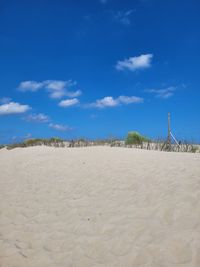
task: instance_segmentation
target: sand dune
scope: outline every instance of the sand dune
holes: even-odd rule
[[[0,149],[0,267],[98,267],[102,266],[111,267],[169,267],[173,266],[200,267],[200,154],[173,153],[141,150],[137,149],[103,147],[69,148],[31,147],[23,149],[19,148],[9,151]]]

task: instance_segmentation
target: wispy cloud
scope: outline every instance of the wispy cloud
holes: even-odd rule
[[[90,117],[90,119],[96,119],[98,117],[97,114],[91,114]]]
[[[51,123],[50,122],[49,127],[55,130],[64,132],[74,130],[72,128],[66,125],[57,124]]]
[[[44,87],[48,89],[51,98],[62,98],[64,96],[69,96],[70,98],[70,94],[75,92],[71,92],[67,90],[77,84],[75,81],[70,80],[66,81],[48,80],[46,81],[44,81]]]
[[[31,114],[25,117],[24,119],[29,122],[45,123],[49,122],[50,120],[50,118],[46,115],[42,113],[38,113],[40,114]]]
[[[155,97],[163,99],[167,99],[173,96],[174,94],[174,92],[177,88],[173,86],[168,87],[163,89],[149,89],[144,91],[150,93],[151,93],[155,95]]]
[[[29,110],[31,109],[29,105],[23,105],[16,102],[11,102],[7,103],[0,105],[0,115],[4,115],[19,114],[24,113]]]
[[[55,99],[59,99],[65,96],[72,97],[78,96],[81,95],[81,90],[71,91],[69,89],[77,84],[76,81],[68,80],[69,81],[53,80],[46,80],[41,82],[31,81],[24,81],[19,84],[18,89],[23,92],[29,91],[34,92],[35,92],[41,89],[45,89],[49,94],[50,97]]]
[[[32,134],[30,133],[28,133],[24,135],[15,135],[9,138],[11,140],[8,140],[12,142],[10,143],[19,143],[25,141],[23,140],[27,140],[31,138],[32,136]]]
[[[122,61],[118,61],[116,65],[116,69],[119,70],[127,70],[134,71],[149,68],[151,67],[151,63],[153,56],[153,54],[142,54],[142,55],[134,57],[130,57],[129,59],[126,59]]]
[[[59,104],[60,107],[68,107],[76,105],[80,102],[79,101],[77,98],[73,98],[73,99],[62,100]]]
[[[44,86],[43,82],[29,81],[24,81],[20,83],[18,88],[19,90],[24,92],[26,91],[30,91],[34,92],[39,90],[40,89]]]
[[[82,94],[81,90],[77,90],[73,92],[71,91],[72,92],[68,91],[66,95],[67,96],[71,98],[77,97],[81,95]]]
[[[112,107],[116,107],[116,106],[132,104],[139,103],[143,103],[143,98],[134,96],[120,96],[116,98],[113,98],[112,96],[108,96],[101,99],[95,101],[97,102],[95,102],[90,104],[89,106],[92,107],[101,108]]]
[[[124,25],[130,25],[131,23],[131,15],[133,11],[134,10],[128,10],[126,11],[119,11],[115,13],[114,14],[114,20]]]
[[[0,102],[1,104],[5,104],[11,102],[11,98],[7,97],[2,97],[1,99],[0,97]]]
[[[28,139],[31,138],[32,134],[31,133],[27,133],[24,137],[24,139]]]
[[[110,96],[106,96],[108,97],[105,97],[96,101],[96,102],[92,104],[95,107],[101,108],[108,107],[114,107],[118,105],[119,104],[117,100]]]
[[[124,104],[128,105],[126,104],[142,103],[144,102],[144,99],[140,97],[132,96],[120,96],[117,98],[120,104]]]
[[[32,114],[24,118],[25,120],[29,122],[44,123],[48,123],[48,127],[53,129],[57,131],[65,132],[73,130],[73,128],[72,128],[67,125],[59,124],[51,122],[49,121],[51,121],[49,117],[50,116],[48,116],[44,114],[40,113],[38,114]]]
[[[107,0],[100,0],[98,1],[102,4],[105,4],[109,1]]]

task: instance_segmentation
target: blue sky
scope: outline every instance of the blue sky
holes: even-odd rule
[[[151,138],[165,137],[167,133],[167,112],[171,112],[172,122],[172,132],[178,138],[193,140],[200,142],[200,91],[199,87],[200,81],[200,3],[196,0],[169,1],[153,0],[71,0],[67,1],[59,0],[31,0],[27,1],[17,0],[0,0],[0,143],[15,142],[24,138],[58,136],[64,138],[70,138],[84,137],[88,138],[125,137],[128,131],[135,130]]]

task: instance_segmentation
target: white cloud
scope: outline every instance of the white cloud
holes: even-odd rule
[[[113,107],[118,105],[118,101],[112,97],[111,96],[107,96],[107,97],[102,98],[104,99],[97,100],[94,104],[94,106],[100,108],[109,107]]]
[[[29,81],[24,81],[20,83],[18,88],[19,90],[24,92],[26,91],[30,91],[34,92],[37,91],[43,87],[43,82]]]
[[[82,94],[81,90],[76,90],[78,91],[70,92],[69,91],[66,93],[66,97],[67,96],[72,98],[80,96]]]
[[[140,70],[141,69],[145,69],[151,67],[151,63],[153,56],[153,54],[145,54],[135,57],[131,57],[122,61],[118,61],[116,65],[116,69],[119,70],[127,70],[125,69],[132,71]]]
[[[69,91],[69,89],[77,84],[75,81],[70,80],[66,81],[56,80],[46,80],[41,82],[31,81],[27,81],[21,82],[18,88],[19,90],[24,92],[28,91],[35,92],[39,90],[40,89],[44,89],[48,92],[50,97],[55,99],[59,99],[63,97],[64,96],[73,97],[81,95],[81,91],[80,90],[74,91]]]
[[[65,89],[66,86],[70,86],[72,85],[72,81],[71,80],[67,81],[51,80],[47,80],[43,82],[44,86],[49,89],[53,91],[59,91]]]
[[[134,10],[129,10],[127,11],[119,11],[114,14],[114,19],[120,23],[124,25],[130,25],[131,21],[131,15],[133,11]]]
[[[47,115],[40,113],[38,114],[31,114],[26,117],[25,120],[29,122],[33,122],[44,123],[49,122],[50,119],[49,118]]]
[[[79,101],[77,98],[73,98],[73,99],[62,100],[59,104],[60,107],[68,107],[76,105],[80,102]]]
[[[50,122],[49,127],[56,130],[65,132],[66,131],[71,131],[72,129],[72,128],[66,125],[57,124],[51,123]]]
[[[108,107],[115,107],[121,105],[126,105],[136,103],[143,103],[143,98],[134,96],[120,96],[116,98],[113,98],[112,96],[108,96],[103,98],[99,100],[98,100],[94,103],[90,104],[91,107],[103,108]]]
[[[62,98],[65,94],[65,86],[67,86],[67,83],[72,81],[53,81],[47,80],[49,81],[44,81],[44,86],[48,91],[50,95],[51,98]]]
[[[66,81],[50,80],[46,80],[48,81],[44,81],[44,87],[49,91],[51,99],[52,98],[56,98],[58,99],[63,97],[64,96],[69,96],[67,95],[71,93],[66,89],[76,85],[76,82],[75,82],[71,80]],[[70,92],[72,93],[74,92]]]
[[[50,97],[54,99],[59,99],[63,97],[64,95],[65,97],[65,93],[64,90],[59,90],[61,91],[53,91],[50,93]]]
[[[168,87],[164,89],[153,89],[145,90],[145,92],[151,93],[155,95],[155,97],[165,99],[167,99],[173,96],[174,94],[175,89],[176,91],[176,87],[171,86],[169,87]]]
[[[0,105],[0,115],[6,115],[15,114],[19,114],[24,113],[30,109],[31,108],[27,105],[22,105],[18,103],[14,102],[10,102],[5,104]]]
[[[144,101],[143,98],[134,96],[129,96],[131,97],[127,96],[119,96],[118,99],[119,103],[126,104],[141,103]]]

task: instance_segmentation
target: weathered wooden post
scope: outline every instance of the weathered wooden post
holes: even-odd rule
[[[161,146],[161,151],[164,150],[170,151],[171,149],[171,133],[170,118],[170,114],[168,111],[168,133],[167,138],[162,147]]]
[[[161,149],[161,151],[165,149],[165,150],[169,151],[174,150],[174,145],[172,148],[171,139],[172,138],[175,143],[178,147],[178,152],[180,148],[180,146],[178,142],[174,136],[171,131],[170,118],[170,113],[168,113],[168,134],[166,142],[164,143]]]
[[[171,148],[171,132],[170,117],[170,112],[168,112],[168,131],[167,144],[167,148],[170,152]]]

